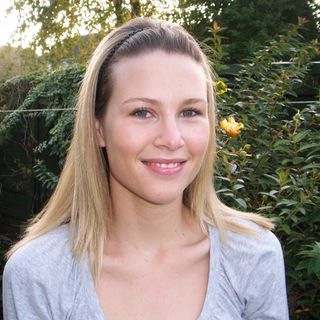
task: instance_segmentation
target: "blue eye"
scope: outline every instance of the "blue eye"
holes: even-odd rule
[[[131,115],[136,117],[139,118],[148,118],[152,115],[151,114],[147,109],[143,108],[138,108],[140,109],[134,110],[131,114]]]
[[[182,111],[182,116],[185,117],[194,117],[200,114],[199,110],[198,110],[194,108],[190,108]]]

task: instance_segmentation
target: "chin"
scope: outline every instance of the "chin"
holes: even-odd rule
[[[143,200],[151,204],[152,205],[169,205],[175,203],[181,203],[183,202],[183,198],[182,194],[178,194],[180,195],[174,197],[174,196],[166,194],[156,194],[158,195],[148,196],[147,195],[140,198],[144,199]]]

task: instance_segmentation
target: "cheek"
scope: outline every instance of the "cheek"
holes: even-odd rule
[[[190,151],[195,154],[199,156],[204,156],[208,148],[210,137],[211,132],[210,131],[209,125],[205,125],[200,127],[189,130],[188,136],[189,135],[188,139],[189,143]]]
[[[121,156],[121,155],[125,156],[134,155],[138,153],[145,144],[147,139],[148,135],[146,135],[145,130],[137,130],[134,128],[128,123],[122,123],[119,126],[116,122],[109,125],[109,130],[107,130],[106,136],[110,138],[107,139],[107,149],[112,156],[112,154]]]

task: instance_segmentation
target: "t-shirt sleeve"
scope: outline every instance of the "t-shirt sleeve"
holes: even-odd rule
[[[244,319],[251,320],[285,320],[289,319],[286,289],[284,262],[281,246],[274,234],[269,231],[265,231],[259,238],[260,251],[256,252],[256,257],[252,259],[252,263],[250,267],[251,271],[243,289],[245,304]]]
[[[3,275],[3,310],[4,320],[32,320],[43,320],[52,319],[50,313],[49,304],[46,298],[45,288],[41,287],[41,284],[34,278],[34,274],[26,262],[22,260],[23,256],[13,256],[8,262],[5,267]]]
[[[74,308],[79,305],[79,298],[83,292],[81,290],[82,277],[80,271],[82,270],[73,258],[70,249],[68,237],[68,230],[67,226],[63,226],[57,229],[31,241],[16,251],[10,258],[5,266],[3,276],[3,306],[4,320],[59,320],[70,319]]]

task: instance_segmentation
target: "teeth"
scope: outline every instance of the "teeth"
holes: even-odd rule
[[[155,163],[155,166],[162,168],[176,168],[178,165],[178,163],[170,163],[164,164],[166,163]]]

